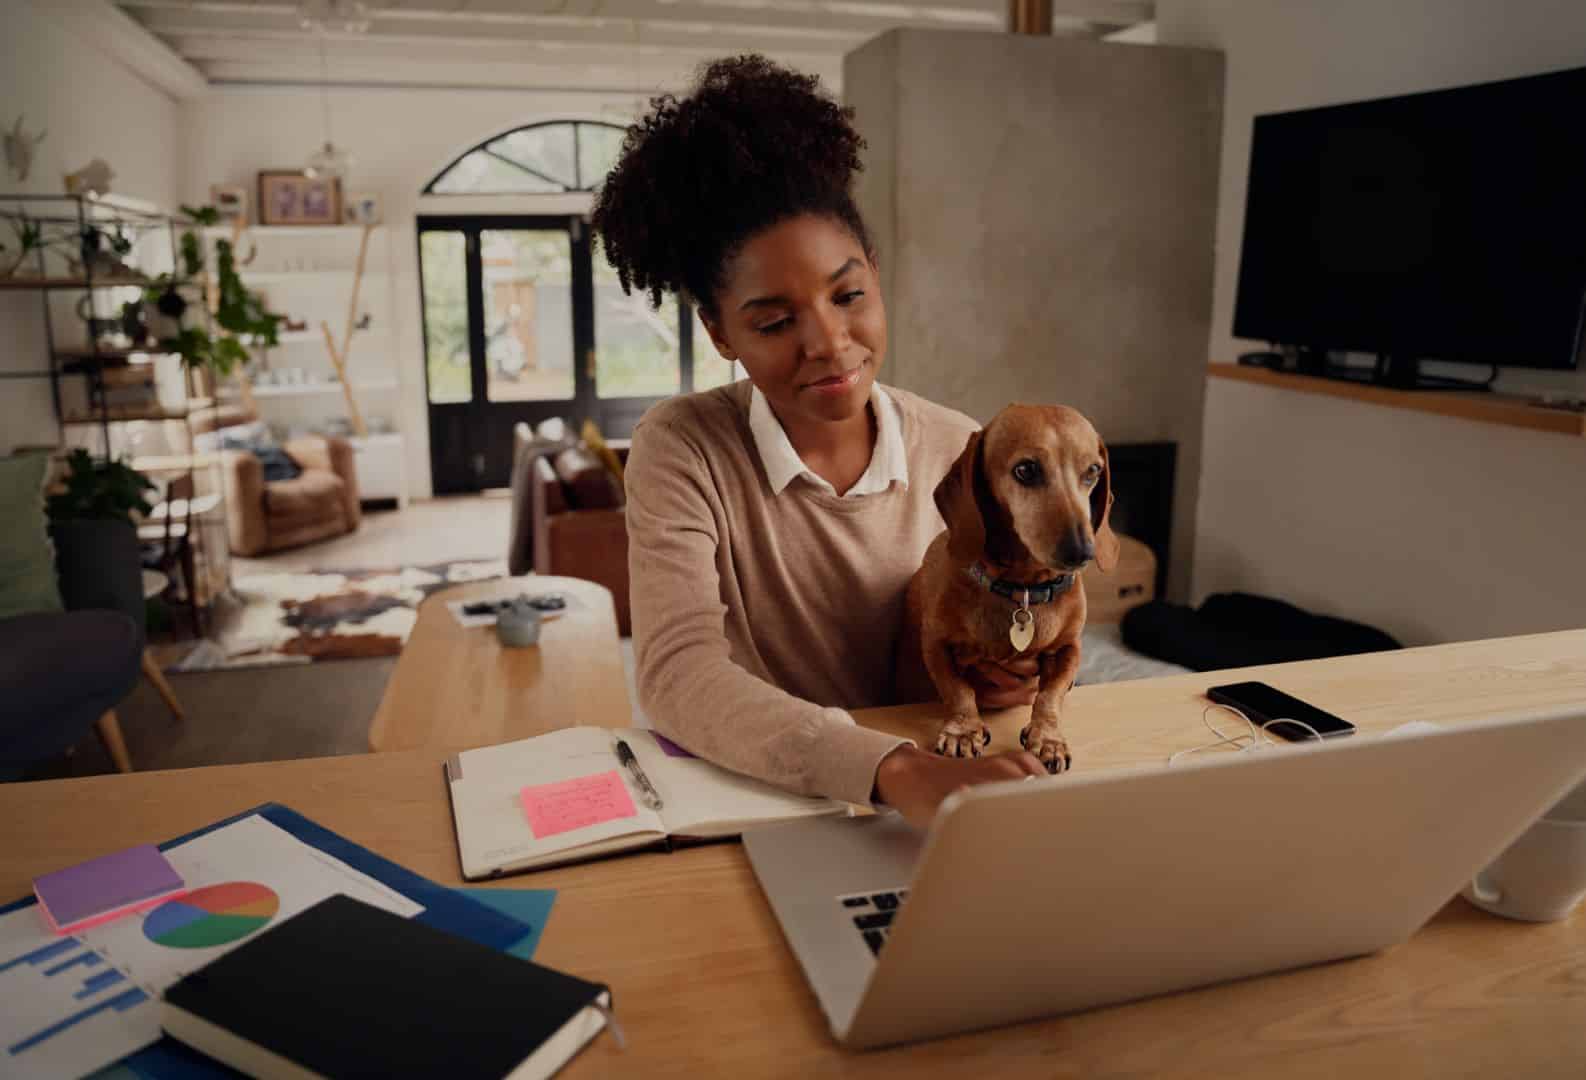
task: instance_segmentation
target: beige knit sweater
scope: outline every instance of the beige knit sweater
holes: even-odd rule
[[[779,495],[771,494],[748,424],[749,382],[743,381],[710,391],[669,399],[649,411],[634,430],[626,477],[632,617],[640,704],[656,728],[703,758],[788,789],[856,802],[869,801],[877,765],[902,739],[856,726],[847,710],[889,704],[893,652],[906,587],[931,540],[944,529],[932,493],[977,426],[968,416],[888,387],[901,410],[910,484],[879,493],[840,499],[798,478]]]

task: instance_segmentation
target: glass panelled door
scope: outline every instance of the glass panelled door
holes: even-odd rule
[[[643,295],[626,296],[581,218],[487,217],[421,217],[418,222],[433,488],[438,495],[507,485],[510,480],[514,425],[561,417],[576,430],[585,418],[593,418],[608,438],[625,438],[644,411],[666,396],[730,382],[733,367],[716,354],[693,310],[671,298],[655,311]]]

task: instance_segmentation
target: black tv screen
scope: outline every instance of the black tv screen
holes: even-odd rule
[[[1247,206],[1234,324],[1234,336],[1308,348],[1537,368],[1573,368],[1579,362],[1586,305],[1586,73],[1584,69],[1366,102],[1259,116],[1254,121]]]

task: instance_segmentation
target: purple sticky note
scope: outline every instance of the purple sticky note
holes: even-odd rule
[[[49,923],[57,933],[74,932],[154,904],[185,892],[184,881],[165,856],[154,845],[141,845],[75,865],[34,879],[34,891]]]
[[[682,758],[694,758],[695,755],[657,732],[651,732],[659,746],[667,756]]]

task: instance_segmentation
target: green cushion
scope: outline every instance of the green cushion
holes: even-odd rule
[[[49,455],[44,452],[0,458],[0,617],[26,613],[60,611],[62,607],[55,571],[53,550],[48,537],[44,507],[43,487],[49,468]]]

